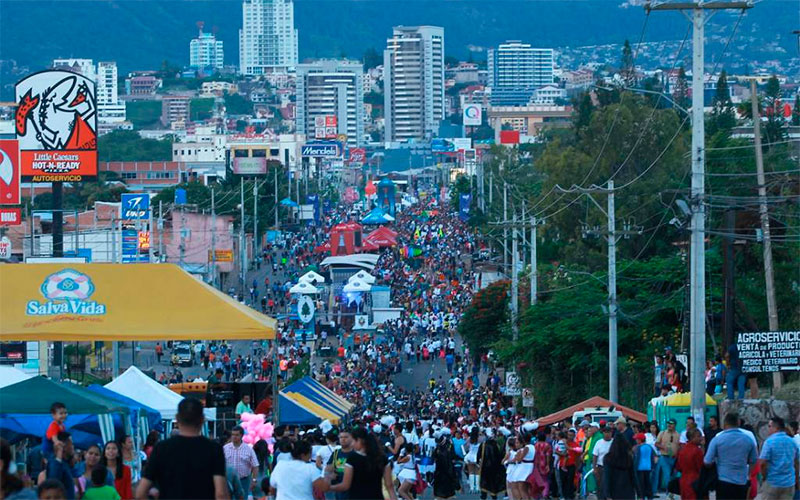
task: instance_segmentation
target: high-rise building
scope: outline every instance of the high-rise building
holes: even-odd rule
[[[310,64],[301,64],[297,66],[296,93],[296,116],[297,132],[306,135],[307,140],[332,138],[344,133],[347,137],[347,146],[363,145],[364,138],[363,66],[359,61],[339,60],[321,60]]]
[[[553,49],[535,48],[529,44],[518,41],[508,41],[493,49],[489,49],[487,65],[492,105],[510,106],[527,104],[536,88],[554,84],[554,54]]]
[[[96,67],[92,59],[70,59],[54,59],[52,68],[69,70],[80,74],[95,82],[95,87],[97,106],[98,132],[102,134],[121,126],[126,119],[126,104],[118,99],[118,74],[116,62],[98,62]]]
[[[244,0],[242,6],[243,19],[242,28],[239,32],[240,72],[245,75],[257,75],[294,68],[298,61],[298,33],[294,26],[294,9],[293,0]]]
[[[68,58],[53,59],[53,69],[63,69],[75,72],[81,74],[92,81],[96,80],[96,72],[93,59]]]
[[[443,27],[427,26],[405,27],[393,27],[393,36],[387,40],[387,47],[384,51],[385,135],[385,142],[394,142],[431,139],[438,129],[440,122],[445,117],[444,92],[444,31]]]
[[[190,67],[194,69],[203,70],[219,70],[223,68],[224,62],[224,58],[223,41],[217,40],[215,35],[210,33],[204,33],[201,26],[198,37],[191,40],[189,45],[190,57]]]

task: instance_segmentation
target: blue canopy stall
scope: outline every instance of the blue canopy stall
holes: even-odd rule
[[[279,396],[280,424],[315,425],[324,420],[328,420],[337,425],[349,412],[354,406],[318,382],[307,376],[280,390]]]

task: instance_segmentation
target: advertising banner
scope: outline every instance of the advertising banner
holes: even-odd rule
[[[21,176],[23,181],[40,182],[79,182],[97,177],[98,164],[97,157],[97,107],[95,83],[84,76],[67,71],[49,70],[33,74],[17,83],[16,88],[17,111],[15,117],[15,129],[19,143]]]
[[[3,236],[0,240],[0,260],[9,260],[12,255],[12,243],[7,236]]]
[[[737,338],[737,346],[742,366],[742,373],[758,373],[800,370],[800,331],[782,331],[780,332],[770,332],[738,333]]]
[[[209,262],[216,260],[216,262],[233,262],[233,250],[215,250],[216,259],[212,259],[212,253],[210,249],[208,252],[208,258]]]
[[[505,372],[505,379],[506,382],[505,387],[506,390],[505,395],[507,396],[519,396],[522,394],[522,390],[521,386],[520,379],[516,372]]]
[[[302,156],[307,157],[315,157],[324,158],[339,157],[341,154],[340,146],[336,143],[308,143],[302,146],[301,151]]]
[[[459,216],[463,221],[467,221],[470,216],[471,194],[462,194],[459,198]]]
[[[482,122],[482,109],[480,105],[476,104],[468,104],[464,106],[463,113],[463,124],[466,126],[480,126]]]
[[[364,163],[366,158],[366,150],[363,148],[349,148],[349,163]]]
[[[17,140],[0,140],[0,205],[17,205],[21,203],[20,173],[19,150],[19,144]]]
[[[233,158],[233,166],[232,170],[234,174],[241,175],[263,175],[267,173],[267,157],[258,157],[256,158]]]
[[[307,203],[313,206],[314,219],[315,223],[319,223],[320,218],[321,214],[321,210],[320,199],[318,194],[311,195],[307,195]]]
[[[149,206],[150,198],[148,194],[124,193],[121,196],[121,218],[125,220],[149,220]]]
[[[0,226],[6,226],[19,225],[22,223],[21,212],[21,208],[10,208],[0,207]]]

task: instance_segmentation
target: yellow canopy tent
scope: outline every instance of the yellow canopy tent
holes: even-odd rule
[[[92,341],[129,340],[169,340],[274,339],[276,320],[241,304],[172,264],[17,264],[0,266],[0,340]]]

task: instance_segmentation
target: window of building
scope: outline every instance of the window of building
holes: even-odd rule
[[[239,158],[245,158],[249,156],[249,150],[245,149],[235,149],[233,150],[234,154],[234,157]]]
[[[137,177],[137,173],[135,172],[122,172],[121,174],[121,178],[124,179],[136,179]]]
[[[268,156],[266,155],[267,151],[266,149],[265,149],[253,149],[252,152],[252,157],[262,158]]]

